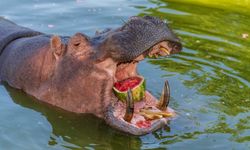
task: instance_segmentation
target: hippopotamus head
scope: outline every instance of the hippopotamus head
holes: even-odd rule
[[[91,38],[81,33],[78,33],[71,37],[66,44],[57,36],[52,36],[50,46],[56,59],[56,65],[51,82],[46,87],[48,92],[42,95],[43,99],[51,99],[51,103],[65,109],[79,113],[91,113],[103,119],[111,126],[119,130],[136,135],[146,134],[159,128],[166,124],[168,118],[160,118],[148,121],[146,125],[138,126],[138,122],[145,121],[145,117],[138,112],[145,107],[160,108],[157,100],[147,91],[144,99],[131,105],[131,94],[128,93],[127,104],[120,101],[114,94],[112,89],[115,82],[139,75],[137,71],[137,64],[147,56],[151,57],[166,56],[179,52],[182,47],[180,41],[176,36],[164,22],[157,18],[148,16],[142,17],[132,17],[121,27],[114,29],[108,29],[98,33]],[[163,92],[163,100],[168,101],[169,96],[167,83]],[[123,116],[130,115],[134,113],[128,121]],[[166,105],[166,102],[159,104]],[[134,111],[126,111],[132,109]]]

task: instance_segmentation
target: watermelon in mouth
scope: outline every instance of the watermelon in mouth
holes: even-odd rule
[[[133,99],[135,101],[139,101],[143,100],[145,96],[146,84],[145,79],[141,76],[136,76],[134,77],[130,77],[121,81],[118,81],[114,83],[114,85],[113,89],[115,94],[118,99],[124,102],[126,102],[127,94],[128,90],[130,89],[132,93]]]

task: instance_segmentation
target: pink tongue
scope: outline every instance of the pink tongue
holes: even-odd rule
[[[136,122],[136,126],[140,128],[147,128],[151,127],[151,121],[145,120],[140,120]]]
[[[141,82],[141,79],[138,77],[133,77],[120,81],[114,83],[115,88],[122,92],[127,91],[129,88],[132,89]]]

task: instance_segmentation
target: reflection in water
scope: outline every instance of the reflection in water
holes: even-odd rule
[[[191,2],[175,1],[151,1],[159,5],[157,7],[143,10],[144,14],[148,14],[167,19],[171,26],[175,28],[177,32],[183,41],[185,49],[181,54],[173,57],[159,60],[149,60],[150,64],[158,65],[160,69],[172,73],[179,73],[182,78],[182,82],[186,87],[195,89],[197,95],[203,95],[199,98],[192,99],[198,103],[202,103],[203,107],[209,107],[210,111],[200,112],[217,117],[210,120],[209,125],[203,124],[205,128],[193,132],[189,132],[178,136],[190,139],[197,138],[203,134],[229,134],[232,136],[228,139],[240,143],[250,141],[249,133],[250,125],[249,117],[250,103],[250,69],[249,65],[250,61],[250,40],[241,38],[241,34],[249,31],[249,13],[236,14],[241,8],[229,6],[222,9],[218,8],[213,8],[206,6],[200,1]],[[177,109],[189,109],[185,107]]]
[[[106,125],[104,121],[93,116],[89,114],[79,115],[72,113],[66,112],[62,110],[36,100],[26,95],[20,93],[20,91],[14,89],[6,85],[5,86],[14,102],[22,107],[31,109],[37,112],[40,112],[42,116],[45,116],[47,120],[50,124],[52,128],[51,131],[50,137],[48,141],[48,145],[52,147],[56,147],[60,146],[67,148],[79,148],[83,147],[88,148],[115,149],[138,149],[140,146],[140,140],[136,137],[132,136],[128,136],[117,131],[112,130],[111,128]],[[123,145],[123,147],[120,146]]]
[[[189,4],[181,5],[177,2],[173,2],[169,3],[168,7],[183,12],[187,12],[194,15],[182,15],[176,18],[176,14],[166,13],[164,14],[157,11],[161,7],[166,7],[162,5],[152,10],[147,10],[145,11],[154,15],[168,18],[171,23],[171,26],[178,28],[179,34],[184,42],[184,46],[187,48],[182,54],[172,58],[171,59],[155,60],[150,61],[151,63],[160,65],[162,69],[173,72],[178,72],[190,77],[190,80],[186,80],[184,84],[189,87],[196,87],[199,93],[206,95],[211,95],[218,96],[220,100],[226,106],[228,110],[221,110],[229,115],[236,115],[242,112],[249,111],[250,105],[247,98],[250,98],[250,68],[248,67],[250,62],[250,48],[249,40],[242,39],[239,33],[246,32],[250,23],[243,24],[240,22],[235,22],[233,21],[243,20],[249,16],[247,15],[235,15],[233,12],[222,10],[211,11],[211,8],[201,7],[201,5],[193,5],[193,3]],[[202,15],[203,11],[206,15]]]
[[[171,57],[158,60],[149,59],[139,64],[139,71],[147,80],[148,89],[155,95],[159,97],[163,82],[168,78],[171,88],[171,97],[170,106],[177,111],[178,117],[170,122],[170,126],[148,135],[139,137],[125,135],[111,129],[101,120],[90,115],[77,115],[62,111],[36,101],[20,92],[6,86],[14,102],[22,107],[16,108],[16,104],[2,105],[7,102],[0,99],[0,104],[6,109],[0,115],[5,121],[0,123],[0,141],[0,145],[4,145],[4,141],[11,141],[12,145],[19,144],[17,148],[28,143],[37,149],[44,149],[44,144],[48,148],[91,149],[167,149],[242,149],[250,149],[250,143],[250,75],[250,38],[244,39],[240,36],[244,33],[250,34],[250,2],[239,0],[185,0],[180,1],[174,0],[151,0],[147,1],[124,1],[123,5],[114,3],[101,7],[99,2],[95,8],[86,1],[77,6],[62,1],[49,6],[47,1],[41,6],[49,10],[45,16],[46,20],[37,20],[37,24],[47,22],[55,23],[55,30],[49,29],[44,26],[40,27],[36,24],[32,27],[41,29],[45,32],[70,34],[66,28],[72,28],[73,32],[82,31],[93,34],[95,29],[100,28],[117,26],[122,23],[119,19],[138,14],[141,15],[148,14],[165,19],[183,41],[184,49],[181,53]],[[10,135],[7,124],[14,131],[15,123],[8,121],[10,114],[7,110],[15,111],[17,116],[14,120],[22,121],[29,119],[30,128],[22,127],[24,137],[34,137],[22,143],[17,130]],[[6,10],[7,16],[21,22],[20,20],[30,20],[29,17],[35,19],[36,15],[22,17],[14,15]],[[56,19],[49,17],[59,13],[53,8],[58,5],[65,6],[65,11]],[[76,20],[68,25],[63,19],[74,20],[76,13],[85,18],[83,22]],[[33,119],[43,123],[43,128],[36,128]],[[40,10],[28,8],[30,15],[36,10],[42,14]],[[36,133],[31,132],[27,129],[33,129]],[[92,15],[90,20],[87,15]],[[84,29],[81,24],[85,24]]]

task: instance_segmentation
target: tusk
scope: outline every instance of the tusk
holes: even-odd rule
[[[168,54],[166,55],[170,55],[170,52],[168,51],[169,50],[163,47],[161,47],[160,50],[161,50],[166,53]]]
[[[134,103],[132,93],[130,89],[129,89],[127,93],[126,104],[126,112],[124,116],[124,120],[128,122],[130,122],[132,120],[134,111]]]
[[[160,110],[164,111],[166,110],[169,103],[170,97],[170,90],[168,81],[166,80],[164,84],[164,86],[160,100],[157,106]]]

